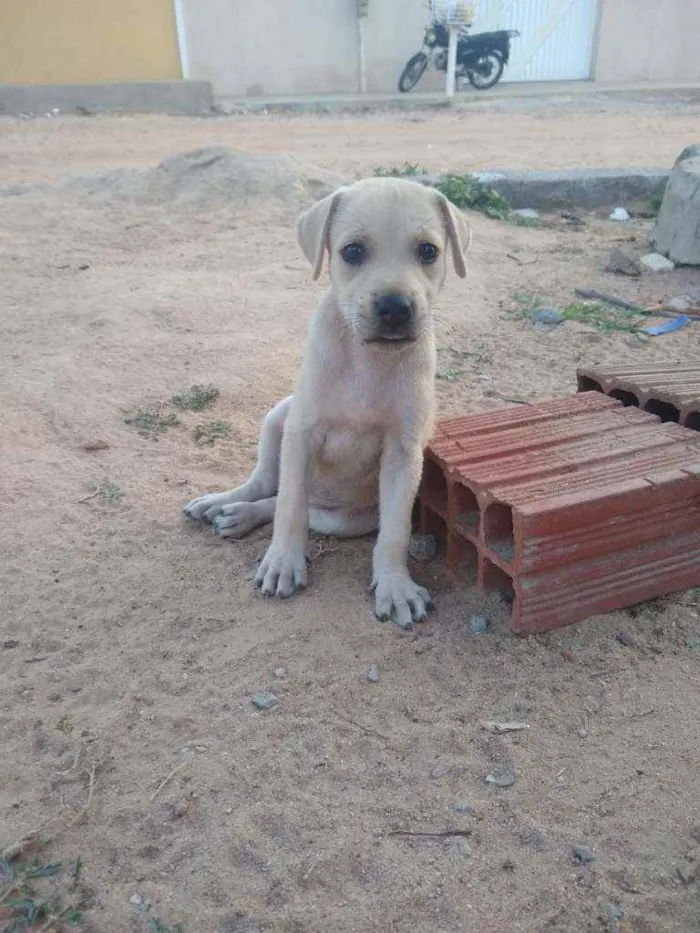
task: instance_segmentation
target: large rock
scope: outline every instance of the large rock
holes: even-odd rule
[[[677,264],[692,265],[700,265],[700,145],[694,145],[686,148],[676,162],[668,182],[652,238],[656,250]]]

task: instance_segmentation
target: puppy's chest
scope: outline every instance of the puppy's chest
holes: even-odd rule
[[[313,457],[318,469],[323,470],[341,467],[344,471],[355,474],[359,471],[371,469],[378,461],[381,451],[383,431],[376,425],[339,421],[329,422],[319,421],[312,430],[311,439]]]

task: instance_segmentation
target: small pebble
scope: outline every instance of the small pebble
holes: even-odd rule
[[[438,544],[437,539],[434,535],[428,534],[413,534],[410,539],[409,544],[409,554],[412,559],[420,563],[428,563],[436,558],[438,551]]]
[[[431,773],[432,779],[439,779],[446,776],[451,773],[453,769],[452,765],[451,765],[446,762],[439,762],[434,768]]]
[[[468,857],[471,855],[471,849],[468,842],[464,837],[459,836],[454,838],[453,843],[454,850],[461,856]]]
[[[651,253],[642,257],[639,261],[647,270],[653,273],[662,273],[670,271],[675,268],[675,264],[665,257],[657,253]]]
[[[367,672],[367,680],[372,683],[378,683],[380,679],[380,675],[378,665],[372,664],[369,668]]]
[[[536,210],[529,208],[522,208],[520,209],[516,209],[511,211],[511,216],[514,216],[534,220],[540,220],[540,214]]]
[[[256,709],[265,711],[273,709],[278,703],[277,697],[273,694],[268,692],[261,692],[253,695],[251,699],[252,704]]]
[[[636,643],[633,637],[628,633],[624,631],[620,631],[615,634],[615,638],[617,642],[626,647],[634,647]]]
[[[531,319],[535,328],[541,330],[549,330],[561,324],[565,320],[560,312],[554,309],[539,309],[532,313]]]
[[[469,813],[474,812],[475,808],[470,804],[461,802],[456,802],[458,803],[453,804],[453,808],[454,812],[459,813]]]
[[[575,860],[583,864],[587,864],[595,861],[596,857],[592,850],[586,846],[581,844],[577,844],[572,847],[572,854]]]
[[[619,905],[613,902],[604,903],[601,909],[601,919],[614,930],[623,918],[624,914],[623,911]]]
[[[288,672],[287,668],[283,666],[275,668],[273,674],[276,679],[283,679],[287,676]]]
[[[10,639],[3,641],[2,646],[3,650],[10,650],[18,647],[20,643],[17,639]]]
[[[609,220],[615,221],[622,222],[630,220],[630,216],[627,210],[623,207],[616,207],[609,216]]]
[[[469,625],[471,632],[475,635],[483,634],[488,630],[490,623],[490,619],[485,614],[474,614],[469,619]]]
[[[515,782],[515,774],[510,770],[506,768],[495,770],[487,775],[485,779],[486,782],[500,788],[506,788],[512,786]]]
[[[570,663],[575,663],[575,656],[573,650],[569,648],[561,650],[561,657],[566,661]]]

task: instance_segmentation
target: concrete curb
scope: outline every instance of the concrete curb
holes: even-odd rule
[[[162,113],[180,115],[193,115],[210,113],[213,105],[213,92],[211,83],[204,81],[170,81],[160,82],[92,84],[87,85],[0,85],[0,114],[49,113],[56,110],[62,113]]]
[[[469,174],[500,194],[514,210],[526,208],[548,211],[564,208],[577,208],[592,209],[636,203],[647,204],[658,186],[665,184],[670,175],[670,170],[660,169],[583,169],[545,172],[527,172],[507,170],[474,171]],[[415,175],[414,179],[424,184],[438,185],[447,175],[436,173]]]
[[[474,172],[474,176],[503,196],[513,209],[530,208],[542,210],[564,207],[580,207],[589,209],[640,202],[648,202],[655,190],[667,181],[671,170],[588,169],[553,172]]]
[[[332,94],[301,97],[277,97],[239,98],[219,96],[214,105],[214,113],[220,115],[280,113],[297,114],[326,114],[443,109],[465,110],[532,103],[566,105],[582,104],[588,100],[635,101],[650,103],[673,102],[696,103],[700,100],[700,84],[628,85],[621,86],[599,85],[591,81],[567,82],[503,83],[485,93],[471,90],[461,91],[451,100],[447,99],[442,88],[405,94],[390,93],[344,94]]]

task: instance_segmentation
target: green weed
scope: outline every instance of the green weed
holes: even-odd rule
[[[217,386],[211,384],[207,385],[195,384],[172,397],[171,402],[173,405],[181,409],[199,412],[211,407],[216,401],[221,393]]]

